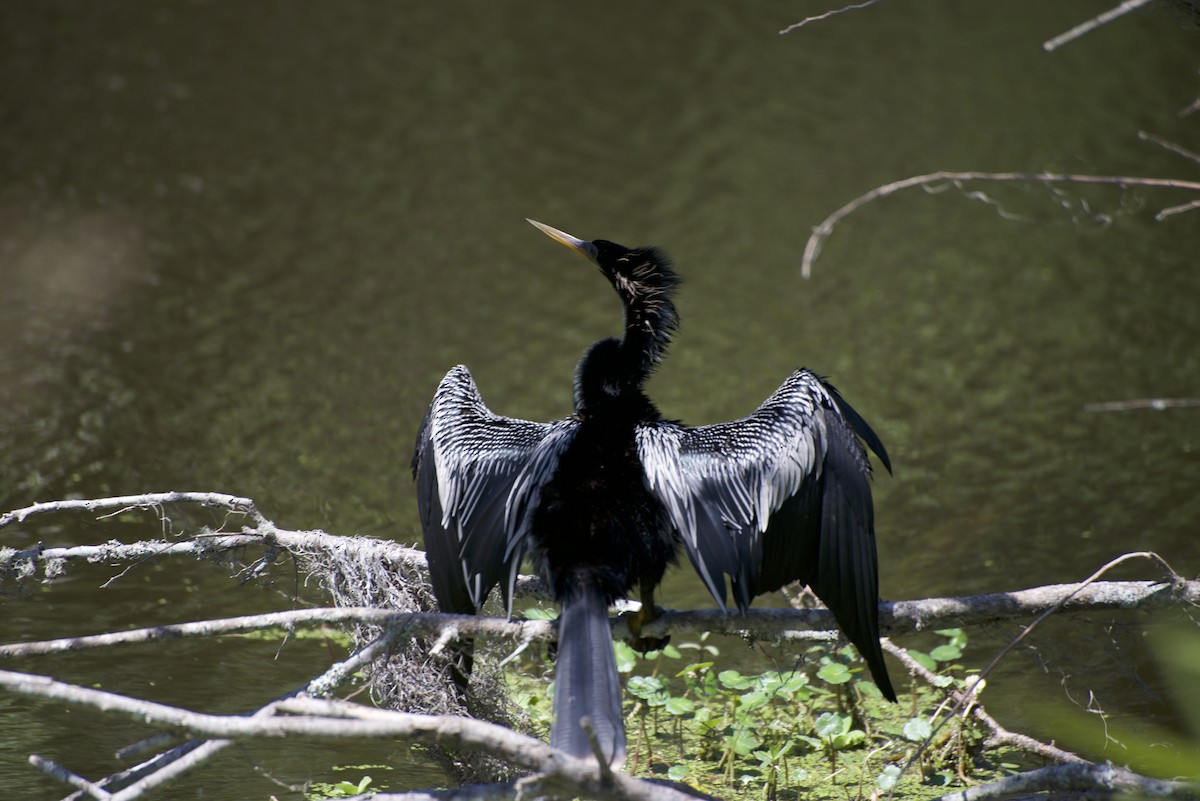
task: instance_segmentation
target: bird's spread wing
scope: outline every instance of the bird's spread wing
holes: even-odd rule
[[[467,368],[459,366],[451,370],[441,382],[421,426],[413,462],[421,520],[433,588],[443,610],[464,613],[477,611],[498,581],[509,576],[511,563],[520,559],[523,549],[510,546],[512,527],[524,529],[524,510],[534,507],[528,504],[516,515],[508,510],[513,487],[539,451],[539,447],[565,424],[548,424],[496,416],[486,407]],[[510,600],[508,581],[504,585],[506,607]]]
[[[663,502],[699,575],[722,608],[726,603],[726,575],[739,608],[746,608],[753,597],[797,579],[807,584],[827,604],[850,639],[860,648],[879,680],[870,651],[879,652],[877,619],[878,581],[867,451],[855,436],[857,431],[887,465],[886,451],[864,420],[816,375],[804,369],[795,373],[752,414],[738,421],[691,428],[664,422],[639,427],[638,447],[651,491]]]

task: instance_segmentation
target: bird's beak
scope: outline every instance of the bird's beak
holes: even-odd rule
[[[528,218],[528,222],[553,239],[566,246],[593,262],[596,261],[598,250],[592,242],[579,239],[552,227]]]

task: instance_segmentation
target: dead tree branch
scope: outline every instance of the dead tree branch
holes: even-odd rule
[[[864,0],[863,2],[852,4],[839,8],[829,10],[818,15],[810,16],[779,31],[779,35],[785,35],[790,33],[811,23],[822,21],[842,14],[857,10],[861,10],[880,2],[880,0]]]
[[[1192,162],[1193,164],[1200,165],[1200,155],[1181,146],[1145,131],[1138,131],[1138,138],[1143,141],[1148,141],[1161,147]]]
[[[1080,763],[1051,766],[1007,777],[990,783],[969,788],[943,796],[936,801],[989,801],[993,799],[1027,797],[1037,793],[1051,793],[1056,796],[1069,797],[1100,791],[1106,794],[1129,794],[1135,797],[1186,799],[1200,799],[1200,787],[1186,782],[1152,779],[1106,762],[1100,764]]]
[[[169,492],[110,497],[98,499],[62,500],[38,503],[0,515],[0,528],[15,522],[22,522],[29,516],[54,512],[79,510],[88,511],[111,510],[118,512],[128,509],[141,508],[155,508],[170,504],[194,504],[211,508],[222,508],[232,512],[243,514],[260,523],[266,521],[251,499],[222,493],[173,491]]]
[[[555,638],[555,623],[443,614],[406,602],[392,609],[364,605],[375,597],[332,590],[342,606],[278,612],[0,646],[0,658],[32,657],[103,647],[276,628],[292,631],[299,627],[331,623],[356,626],[364,646],[305,685],[248,714],[232,716],[208,715],[59,682],[46,676],[0,670],[0,688],[128,715],[167,731],[125,752],[153,750],[185,737],[193,738],[134,767],[93,783],[35,755],[35,763],[79,789],[75,796],[131,801],[205,762],[238,738],[293,737],[321,740],[355,737],[392,736],[488,753],[535,773],[534,777],[501,783],[479,783],[472,791],[493,799],[521,795],[584,795],[603,798],[673,798],[679,793],[600,770],[595,764],[571,765],[540,742],[506,728],[448,714],[415,715],[326,700],[354,671],[379,669],[399,654],[394,642],[417,642],[426,654],[459,637],[508,638],[524,643]],[[212,533],[206,529],[189,539],[0,551],[0,581],[56,577],[71,564],[83,561],[117,565],[163,556],[208,557],[254,546],[273,554],[288,553],[310,566],[335,553],[341,559],[337,581],[352,588],[391,577],[424,593],[424,553],[390,541],[279,529],[247,499],[213,493],[162,493],[150,495],[35,505],[3,515],[9,523],[42,513],[150,508],[161,516],[169,503],[203,503],[254,516],[239,533]],[[1150,610],[1200,604],[1200,581],[1185,580],[1155,554],[1141,553],[1120,557],[1151,559],[1162,574],[1161,580],[1099,581],[1103,569],[1084,582],[973,596],[882,603],[881,624],[885,632],[899,633],[1094,610]],[[644,632],[659,637],[671,630],[705,631],[762,638],[802,636],[796,632],[833,629],[834,621],[825,609],[755,609],[743,616],[714,611],[667,611]],[[970,713],[992,732],[992,738],[1060,761],[1078,757],[1001,728],[971,697]],[[623,618],[614,624],[617,637],[629,635]],[[427,710],[421,705],[392,704],[390,697],[385,707]],[[359,575],[363,565],[384,572]],[[537,589],[536,581],[524,581],[526,591]]]
[[[395,627],[411,634],[433,635],[451,632],[448,638],[490,636],[525,642],[551,641],[557,636],[554,622],[542,620],[507,620],[503,618],[427,612],[411,613],[364,607],[321,607],[150,627],[119,632],[0,645],[0,659],[28,657],[147,642],[220,635],[267,629],[293,630],[311,625],[355,623]],[[880,611],[881,630],[890,634],[1001,622],[1040,615],[1065,601],[1064,614],[1112,610],[1154,611],[1185,605],[1200,605],[1200,581],[1182,579],[1178,582],[1136,581],[1095,582],[1080,590],[1078,584],[1050,585],[1011,592],[881,603]],[[836,627],[831,613],[823,609],[789,609],[753,608],[741,615],[714,610],[663,610],[660,617],[644,628],[654,636],[683,631],[763,638],[783,637],[810,631],[827,631]],[[630,636],[624,618],[613,620],[616,637]]]
[[[1094,412],[1117,411],[1124,411],[1138,409],[1164,410],[1170,408],[1189,408],[1200,407],[1200,398],[1147,398],[1143,399],[1136,399],[1091,403],[1084,405],[1085,411]],[[1194,204],[1200,205],[1200,201],[1195,201]]]
[[[1200,182],[1183,180],[1138,177],[1051,173],[1047,172],[985,172],[973,171],[961,172],[940,171],[912,177],[880,186],[852,200],[831,214],[815,227],[806,244],[802,262],[802,275],[806,278],[810,277],[813,263],[819,254],[824,242],[832,233],[835,226],[847,216],[870,202],[916,186],[932,186],[946,182],[954,184],[971,181],[1097,184],[1118,186],[1126,188],[1135,186],[1200,191]]]
[[[113,789],[112,801],[131,801],[197,767],[216,755],[234,742],[231,738],[207,740],[191,740],[164,752],[134,767],[109,776],[94,785],[106,791]],[[276,706],[294,697],[324,697],[330,694],[352,674],[386,653],[399,631],[388,630],[375,641],[341,661],[334,664],[304,686],[268,704],[252,713],[250,718],[262,718],[274,715]],[[166,742],[178,739],[178,735],[156,735],[143,743],[122,750],[128,754],[160,747]],[[77,793],[67,801],[81,797]]]
[[[535,773],[539,794],[578,796],[617,801],[681,801],[690,797],[672,788],[646,782],[603,770],[592,761],[570,758],[542,742],[491,723],[461,717],[419,715],[367,708],[350,711],[351,704],[330,702],[298,705],[273,704],[271,714],[248,717],[206,714],[67,683],[34,674],[0,671],[0,685],[14,692],[123,715],[144,723],[164,727],[195,737],[227,739],[272,739],[295,738],[311,741],[333,741],[351,739],[397,738],[431,745],[440,744],[495,753]],[[109,796],[112,800],[126,797],[125,791]],[[282,714],[288,709],[306,714]]]
[[[975,698],[967,698],[963,690],[948,690],[948,697],[957,705],[970,708],[970,714],[991,733],[987,744],[991,746],[1000,745],[1009,745],[1026,752],[1038,755],[1056,762],[1092,764],[1077,755],[1023,734],[1012,732],[1000,725]],[[897,646],[888,639],[883,639],[882,644],[884,649],[898,659],[909,670],[910,674],[921,679],[932,687],[939,687],[941,683],[938,676],[930,671],[910,656],[906,650]]]
[[[1045,42],[1042,47],[1046,52],[1050,52],[1122,16],[1148,4],[1152,0],[1125,0],[1117,6],[1092,18]]]

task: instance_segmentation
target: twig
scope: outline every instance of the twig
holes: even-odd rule
[[[1076,26],[1066,32],[1046,41],[1043,45],[1045,52],[1051,52],[1059,47],[1076,39],[1109,22],[1148,4],[1152,0],[1125,0],[1119,5]]]
[[[1076,596],[1108,571],[1125,562],[1133,559],[1142,558],[1153,562],[1166,574],[1173,585],[1183,581],[1177,572],[1158,554],[1149,551],[1128,553],[1109,561],[1069,592],[1053,605],[1046,609],[1031,622],[1014,638],[1007,643],[978,675],[972,693],[954,693],[955,703],[950,713],[934,727],[923,743],[905,765],[902,772],[910,769],[941,727],[951,718],[969,706],[975,704],[975,696],[982,685],[978,684],[987,677],[1007,654],[1030,634],[1038,625],[1050,615],[1062,609]]]
[[[223,508],[247,515],[257,522],[265,522],[264,518],[258,510],[252,499],[213,492],[190,492],[172,491],[166,492],[113,497],[98,499],[62,500],[40,503],[0,515],[0,528],[15,522],[22,522],[31,515],[63,511],[81,510],[90,511],[132,508],[150,508],[168,504],[196,504],[207,507]]]
[[[1053,791],[1061,793],[1086,793],[1099,790],[1111,794],[1128,794],[1134,797],[1189,799],[1200,799],[1200,790],[1195,784],[1149,778],[1107,762],[1099,764],[1087,763],[1050,766],[1011,776],[942,796],[936,801],[989,801],[993,799],[1030,796],[1034,793]]]
[[[1147,141],[1155,144],[1200,166],[1200,155],[1174,143],[1168,141],[1162,138],[1144,131],[1138,131],[1138,138],[1143,141]]]
[[[1136,399],[1117,401],[1090,403],[1084,406],[1085,411],[1095,412],[1112,411],[1121,411],[1137,409],[1147,409],[1162,410],[1170,408],[1181,408],[1200,407],[1200,398],[1153,398],[1149,399]],[[1193,201],[1192,205],[1200,205],[1200,201]]]
[[[1045,183],[1071,183],[1182,189],[1200,191],[1200,182],[1171,179],[1148,178],[1128,176],[1109,176],[1074,174],[1010,172],[958,172],[941,171],[912,177],[878,187],[854,199],[831,214],[815,228],[807,241],[802,261],[802,275],[806,278],[810,277],[813,263],[818,255],[824,240],[830,236],[835,225],[847,216],[871,201],[888,196],[898,191],[916,186],[936,184],[940,182],[983,181],[1013,182],[1018,181]]]
[[[1022,641],[1044,620],[1052,614],[1061,610],[1076,596],[1108,571],[1125,562],[1135,559],[1146,559],[1155,563],[1168,575],[1173,583],[1182,582],[1181,578],[1162,557],[1152,551],[1128,553],[1110,560],[1052,606],[1044,611],[1024,628],[1020,633],[1001,649],[987,666],[979,673],[981,679],[988,676],[1008,653]]]
[[[335,547],[370,549],[376,558],[420,570],[425,569],[425,555],[420,550],[389,540],[333,535],[318,531],[294,531],[276,528],[270,521],[265,521],[257,527],[245,529],[241,534],[207,534],[183,541],[147,540],[130,543],[112,541],[97,545],[46,548],[42,546],[21,550],[0,547],[0,579],[4,571],[9,571],[19,579],[32,577],[40,565],[48,578],[57,577],[68,562],[111,563],[158,558],[186,556],[205,558],[255,545],[279,546],[293,553],[330,550]],[[526,577],[518,585],[518,592],[531,592],[538,583]]]
[[[122,785],[123,789],[113,797],[113,801],[132,801],[145,793],[166,783],[210,759],[232,743],[229,738],[203,741],[189,741],[133,769],[116,774],[101,783],[105,786]],[[255,711],[251,718],[265,718],[274,715],[277,708],[300,694],[322,697],[331,693],[346,677],[386,652],[400,632],[400,628],[389,628],[372,642],[343,660],[334,664],[303,687],[276,700]],[[157,741],[152,738],[148,742]]]
[[[611,774],[611,780],[605,783],[600,766],[591,761],[568,757],[542,742],[499,725],[463,717],[422,715],[376,710],[360,721],[329,717],[259,716],[250,717],[211,715],[56,681],[45,676],[0,670],[0,685],[22,694],[61,701],[124,715],[144,723],[169,727],[205,737],[237,739],[268,739],[299,738],[312,741],[335,741],[349,739],[399,738],[430,745],[445,745],[489,752],[503,757],[524,768],[539,772],[542,787],[557,787],[574,794],[600,799],[645,799],[649,801],[681,801],[689,797],[672,788],[647,783],[619,774]],[[113,801],[127,797],[128,789],[113,796]]]
[[[985,708],[975,699],[969,699],[972,703],[971,714],[991,732],[990,741],[993,745],[1006,744],[1057,762],[1087,762],[1079,756],[1050,744],[1041,742],[1027,735],[1010,731],[1002,726],[986,712]],[[911,673],[918,676],[931,686],[938,687],[938,676],[930,671],[910,656],[907,651],[885,638],[880,640],[883,648],[899,660]],[[954,689],[950,694],[951,699],[957,703],[962,700],[962,692]]]
[[[196,741],[184,743],[158,755],[138,765],[123,770],[95,782],[97,786],[109,791],[114,791],[150,774],[159,769],[184,758],[201,744]],[[79,791],[67,797],[64,801],[79,801],[87,794],[83,791]],[[172,739],[179,739],[176,735]]]
[[[125,631],[33,642],[0,645],[0,659],[36,656],[96,648],[194,637],[224,635],[247,631],[278,628],[290,631],[302,626],[316,624],[351,623],[399,627],[422,633],[445,632],[447,641],[459,636],[487,635],[544,641],[555,639],[555,623],[543,620],[509,621],[503,618],[452,614],[436,612],[408,613],[369,607],[320,607],[313,608],[165,625]]]
[[[779,31],[779,35],[785,35],[808,24],[821,21],[851,11],[864,9],[881,1],[879,0],[864,0],[864,2],[849,5],[839,8],[830,10],[818,15],[808,17]]]
[[[110,801],[112,797],[110,793],[97,785],[70,771],[56,762],[36,755],[30,755],[29,762],[49,776],[76,788],[93,798],[103,801]]]
[[[1200,200],[1194,200],[1187,203],[1161,209],[1155,216],[1155,220],[1160,222],[1171,216],[1200,208]]]

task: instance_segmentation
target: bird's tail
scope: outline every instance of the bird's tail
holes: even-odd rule
[[[583,717],[588,718],[605,759],[615,767],[623,763],[625,756],[625,736],[619,679],[614,656],[607,600],[597,588],[582,584],[563,600],[559,626],[558,652],[556,665],[554,706],[555,718],[551,731],[551,746],[579,758],[594,757],[594,751],[580,722]]]

